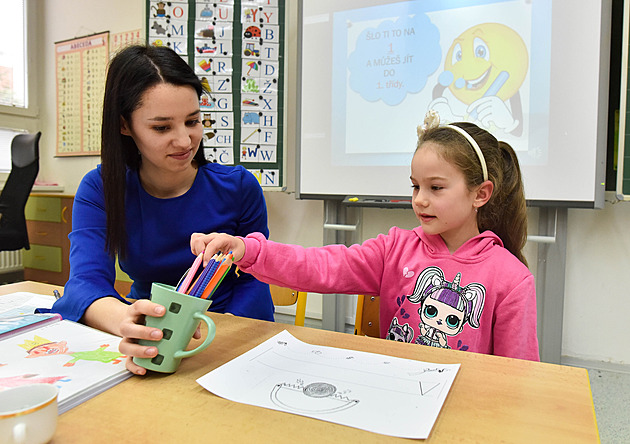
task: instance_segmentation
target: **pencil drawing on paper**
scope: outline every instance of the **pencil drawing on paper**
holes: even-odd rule
[[[436,396],[440,394],[438,389],[438,393],[433,392],[435,389],[440,387],[442,385],[438,382],[418,381],[419,383],[419,387],[421,396],[434,395]]]
[[[304,413],[320,413],[318,414],[332,413],[348,409],[358,404],[360,401],[356,399],[352,399],[343,394],[339,393],[335,385],[325,382],[316,382],[305,385],[299,381],[296,383],[282,383],[276,384],[272,390],[270,397],[272,402],[280,408],[295,412]]]

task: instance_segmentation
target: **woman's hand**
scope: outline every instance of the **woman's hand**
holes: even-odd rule
[[[143,299],[135,302],[127,307],[119,327],[120,334],[123,338],[119,346],[119,351],[127,356],[126,368],[133,373],[139,375],[145,375],[146,369],[134,363],[132,357],[153,358],[158,354],[157,346],[143,346],[136,342],[140,339],[156,341],[162,339],[163,334],[161,330],[143,325],[145,316],[162,317],[165,313],[165,307],[148,300]]]
[[[206,265],[214,254],[218,252],[228,253],[232,251],[234,263],[241,260],[245,253],[245,244],[242,239],[223,233],[213,233],[209,234],[193,233],[191,236],[191,251],[195,256],[205,251],[203,261]]]
[[[156,346],[141,346],[136,342],[140,339],[159,341],[163,335],[161,329],[144,326],[144,320],[146,316],[162,317],[166,311],[165,307],[146,299],[138,300],[129,305],[113,297],[104,297],[94,301],[84,313],[83,322],[90,326],[113,334],[122,337],[119,347],[119,351],[128,357],[126,363],[126,368],[135,374],[142,375],[146,374],[146,369],[137,365],[132,361],[132,357],[152,358],[156,356],[158,352]],[[200,334],[196,333],[195,338]]]
[[[136,342],[140,339],[155,341],[162,339],[163,335],[162,330],[143,325],[146,316],[162,317],[165,313],[165,307],[147,300],[139,300],[128,306],[123,319],[120,325],[120,333],[123,338],[119,346],[119,351],[127,356],[126,364],[126,368],[133,373],[138,375],[142,375],[146,374],[146,369],[138,365],[133,362],[133,357],[152,358],[158,354],[158,350],[156,346],[143,346]],[[200,327],[198,326],[193,336],[194,338],[199,339],[201,335]]]

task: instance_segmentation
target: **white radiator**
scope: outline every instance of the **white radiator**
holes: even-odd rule
[[[0,273],[4,273],[9,272],[20,270],[23,268],[22,257],[22,250],[16,250],[14,251],[4,251],[0,252]]]

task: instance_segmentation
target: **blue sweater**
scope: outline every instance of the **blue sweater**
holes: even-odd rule
[[[231,167],[216,164],[208,164],[200,167],[192,187],[183,196],[163,200],[149,195],[141,186],[137,172],[128,171],[126,181],[126,225],[128,245],[126,258],[120,262],[121,269],[134,281],[129,297],[134,299],[149,298],[152,282],[158,282],[175,286],[195,259],[190,250],[190,237],[192,233],[222,232],[242,236],[259,231],[268,236],[267,215],[263,192],[255,177],[241,166]],[[65,288],[63,297],[55,302],[52,311],[60,313],[64,318],[79,321],[88,307],[97,299],[108,296],[120,298],[114,288],[115,274],[115,263],[105,250],[106,224],[103,186],[100,166],[87,173],[78,187],[73,206],[73,229],[69,236],[71,242],[70,255],[70,276]],[[273,321],[273,305],[268,287],[244,272],[238,278],[232,268],[213,295],[210,311],[227,312],[241,316]]]

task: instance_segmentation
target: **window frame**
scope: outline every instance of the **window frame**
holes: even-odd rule
[[[34,68],[37,54],[37,32],[38,28],[37,17],[37,2],[32,0],[24,0],[25,9],[26,11],[25,15],[26,35],[25,41],[26,51],[26,84],[28,100],[28,107],[23,107],[0,105],[0,114],[2,118],[10,116],[21,117],[38,117],[39,111],[38,77],[37,72]],[[24,123],[17,126],[31,126]],[[12,124],[6,125],[2,125],[14,127]],[[17,130],[22,128],[15,127]]]

